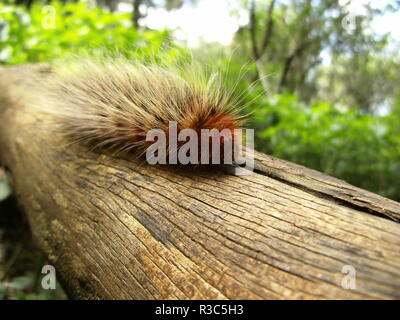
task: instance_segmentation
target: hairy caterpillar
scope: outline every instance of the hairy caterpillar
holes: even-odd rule
[[[152,64],[146,65],[120,58],[116,59],[109,58],[97,59],[79,58],[68,66],[57,69],[43,85],[44,89],[45,104],[52,107],[45,109],[57,117],[63,132],[74,142],[82,142],[93,148],[111,150],[115,153],[135,153],[141,157],[154,142],[146,139],[148,131],[157,128],[162,130],[168,137],[168,126],[171,121],[176,121],[178,132],[184,129],[192,129],[199,133],[201,129],[228,129],[231,133],[228,139],[234,139],[234,130],[240,128],[244,122],[243,117],[239,115],[238,98],[234,98],[231,92],[223,88],[221,77],[214,73],[208,75],[199,68],[189,65],[185,67]],[[228,138],[221,138],[221,149]],[[179,142],[178,149],[185,143]]]

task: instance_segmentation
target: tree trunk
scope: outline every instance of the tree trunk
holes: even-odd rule
[[[53,132],[53,119],[29,106],[38,93],[34,76],[44,77],[48,70],[40,65],[0,69],[0,161],[10,177],[17,197],[28,218],[35,239],[56,268],[58,278],[71,298],[107,299],[365,299],[369,298],[386,299],[400,298],[400,226],[394,219],[400,218],[400,204],[352,186],[342,181],[294,164],[256,153],[256,172],[247,176],[234,176],[223,171],[221,167],[200,167],[195,169],[179,166],[151,166],[132,157],[117,158],[87,150],[84,146],[70,146]]]
[[[140,8],[140,6],[142,2],[142,0],[133,0],[132,9],[132,18],[133,24],[135,28],[135,29],[139,29],[140,25],[139,26],[139,21],[141,17]]]
[[[255,0],[250,1],[249,18],[249,27],[252,50],[257,73],[257,78],[260,82],[266,94],[270,88],[267,80],[267,76],[264,71],[264,66],[263,58],[265,55],[266,51],[270,44],[273,32],[273,26],[274,26],[272,14],[273,13],[276,1],[272,0],[271,1],[268,7],[265,23],[265,29],[262,43],[260,48],[257,43],[257,30],[256,11],[256,7]]]

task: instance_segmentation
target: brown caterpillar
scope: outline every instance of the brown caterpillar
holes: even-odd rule
[[[243,117],[239,115],[238,98],[234,98],[228,90],[223,89],[221,77],[214,73],[207,76],[201,69],[193,66],[179,67],[172,65],[158,65],[154,63],[147,65],[122,59],[95,59],[81,58],[74,61],[70,66],[57,69],[44,84],[46,104],[52,107],[45,109],[57,117],[63,132],[74,142],[82,142],[94,148],[111,150],[115,153],[135,153],[141,157],[154,142],[145,140],[148,130],[159,128],[168,136],[168,126],[170,121],[176,121],[178,130],[191,128],[198,132],[202,129],[230,130],[231,134],[230,138],[234,139],[234,130],[244,125]],[[222,148],[225,140],[221,138]],[[180,141],[178,148],[184,143]]]

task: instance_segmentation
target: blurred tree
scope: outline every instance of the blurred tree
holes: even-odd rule
[[[271,0],[267,1],[243,0],[243,7],[249,11],[249,24],[239,29],[236,35],[234,47],[239,44],[238,55],[245,56],[251,51],[257,75],[265,90],[276,92],[282,92],[286,91],[297,94],[303,102],[311,102],[325,97],[326,90],[321,90],[320,84],[321,68],[330,62],[329,88],[331,98],[334,92],[339,94],[331,100],[350,105],[358,105],[366,111],[372,110],[372,106],[380,102],[383,96],[394,95],[394,89],[381,84],[382,76],[378,76],[378,60],[372,57],[381,55],[386,49],[388,41],[386,35],[378,36],[371,31],[369,27],[373,18],[389,10],[396,10],[394,3],[390,0],[383,9],[376,9],[369,4],[365,5],[365,14],[356,18],[354,30],[352,25],[346,25],[349,13],[346,8],[348,3],[339,2],[334,0],[293,0],[287,1]],[[343,66],[338,73],[338,65]],[[325,75],[329,69],[324,68]],[[266,76],[272,75],[267,81]]]
[[[256,0],[251,0],[249,10],[249,29],[251,46],[259,74],[264,74],[272,72],[279,75],[274,84],[277,91],[281,92],[285,90],[295,92],[305,81],[310,70],[321,62],[319,57],[322,50],[328,40],[332,30],[328,26],[335,15],[332,11],[341,11],[337,1],[328,0],[322,1],[283,1],[270,0],[267,6],[266,13],[264,13],[265,3],[260,10],[256,10]],[[257,29],[264,29],[263,36],[257,35]]]
[[[386,34],[378,35],[372,32],[369,27],[375,14],[379,14],[383,12],[367,6],[364,8],[372,13],[357,17],[357,22],[352,29],[341,36],[333,40],[330,49],[330,63],[318,69],[316,76],[316,84],[319,90],[318,97],[324,97],[330,101],[340,103],[349,106],[357,106],[363,112],[371,113],[377,110],[382,104],[393,103],[400,87],[396,85],[400,79],[398,70],[400,70],[400,55],[394,50],[389,48],[390,43],[396,43]]]
[[[270,43],[274,25],[274,21],[272,18],[272,13],[275,6],[276,0],[271,0],[268,9],[265,22],[265,28],[263,36],[261,46],[257,42],[257,30],[256,13],[256,9],[255,0],[251,0],[250,9],[250,22],[249,26],[250,30],[252,50],[258,75],[265,90],[267,90],[268,86],[263,70],[262,63],[264,57]]]

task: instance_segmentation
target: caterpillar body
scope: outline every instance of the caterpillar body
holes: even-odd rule
[[[231,132],[230,139],[234,139],[234,132],[244,124],[238,105],[238,99],[232,96],[231,92],[223,88],[221,77],[214,73],[207,75],[199,68],[191,66],[184,67],[168,66],[153,64],[147,65],[122,59],[106,59],[98,60],[83,58],[76,60],[66,68],[56,69],[43,85],[44,89],[45,105],[52,106],[45,109],[55,115],[62,130],[73,142],[85,143],[93,148],[111,150],[115,153],[132,153],[142,156],[154,142],[146,139],[148,132],[153,129],[160,129],[168,136],[169,122],[176,121],[178,133],[184,129],[192,129],[198,132],[203,129],[216,129],[220,131],[227,129]],[[179,142],[178,149],[182,146],[183,142]],[[226,142],[226,135],[221,143]]]

